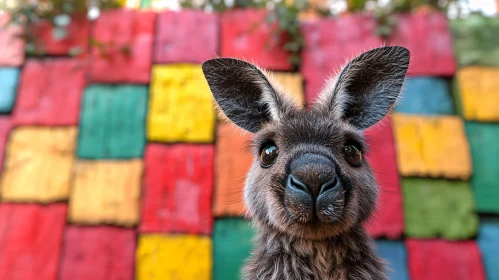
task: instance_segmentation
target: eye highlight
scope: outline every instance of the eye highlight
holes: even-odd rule
[[[354,145],[345,145],[343,149],[343,155],[345,159],[351,166],[358,167],[362,164],[363,159],[362,152]]]
[[[271,166],[275,161],[278,155],[279,151],[276,145],[272,142],[265,144],[262,149],[260,155],[260,164],[263,168],[267,168]]]

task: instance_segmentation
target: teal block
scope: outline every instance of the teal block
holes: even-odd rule
[[[474,193],[478,213],[499,213],[499,135],[499,123],[493,123],[465,122],[465,127],[471,149],[471,155],[473,167],[473,175],[471,179],[471,183]]]
[[[407,252],[404,241],[397,241],[377,240],[376,243],[377,248],[376,249],[377,255],[384,259],[388,264],[387,274],[390,280],[409,280],[407,265]]]
[[[239,218],[222,218],[217,220],[216,218],[213,236],[214,256],[214,280],[233,280],[242,279],[241,274],[241,270],[246,260],[250,255],[252,247],[251,241],[254,235],[254,231],[246,220]]]
[[[18,86],[20,70],[17,68],[4,67],[0,69],[0,113],[7,113],[11,111],[14,104],[17,88]]]
[[[484,219],[481,223],[477,240],[478,245],[480,249],[483,261],[487,276],[487,279],[499,279],[499,218],[493,218],[495,219],[488,218],[490,219]]]
[[[145,144],[145,121],[147,109],[148,88],[146,86],[130,85],[92,85],[85,89],[82,105],[82,110],[80,118],[79,139],[77,152],[78,158],[91,159],[122,159],[142,157]]]
[[[401,98],[396,106],[395,110],[400,113],[413,114],[438,115],[450,115],[454,114],[454,107],[448,81],[442,78],[424,77],[415,77],[413,78],[407,78],[404,87]]]

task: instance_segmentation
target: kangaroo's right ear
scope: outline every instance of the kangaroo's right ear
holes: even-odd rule
[[[262,125],[268,122],[274,121],[278,121],[287,107],[286,100],[277,93],[263,72],[256,66],[244,61],[228,58],[217,58],[203,62],[202,69],[205,77],[216,102],[225,115],[238,126],[250,132],[254,133],[261,129]]]

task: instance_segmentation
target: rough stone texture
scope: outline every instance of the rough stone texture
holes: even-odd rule
[[[499,68],[483,67],[467,67],[459,69],[457,77],[459,99],[461,102],[463,116],[467,120],[495,122],[499,122],[499,95],[497,94],[499,91],[499,80],[496,78],[499,77]]]
[[[468,182],[455,181],[435,179],[427,179],[405,178],[402,182],[404,202],[405,222],[405,234],[410,237],[421,238],[434,238],[441,237],[451,240],[459,240],[468,239],[476,235],[478,228],[478,218],[475,212],[475,204],[470,186]]]
[[[243,9],[238,9],[223,13],[221,17],[221,57],[230,57],[242,59],[255,63],[260,67],[275,70],[288,70],[292,69],[288,54],[284,51],[283,46],[287,41],[287,37],[282,33],[278,35],[274,33],[278,32],[277,26],[266,23],[267,10]]]
[[[0,70],[0,113],[8,113],[11,111],[15,101],[19,78],[20,69],[12,67],[1,67]]]
[[[398,15],[396,26],[389,40],[389,45],[398,45],[403,46],[409,49],[411,53],[411,59],[408,74],[412,76],[454,76],[457,66],[452,46],[452,37],[445,14],[437,12],[417,12],[409,14]]]
[[[428,117],[412,115],[399,114],[393,115],[396,142],[397,146],[397,155],[399,171],[404,176],[419,176],[442,177],[450,179],[458,179],[465,180],[469,179],[472,173],[471,159],[469,146],[462,119],[454,116]]]
[[[252,240],[255,231],[250,226],[249,222],[241,218],[223,218],[221,219],[216,219],[213,237],[214,257],[214,266],[213,271],[214,279],[242,279],[241,274],[241,270],[245,260],[249,257],[252,246],[251,240]]]
[[[117,159],[142,157],[145,144],[145,123],[147,108],[147,101],[148,95],[146,86],[130,85],[93,85],[88,87],[85,91],[83,99],[83,106],[80,123],[80,131],[78,147],[78,157],[92,159]]]
[[[499,124],[466,122],[466,130],[470,143],[474,174],[470,181],[473,188],[477,211],[481,213],[499,213],[499,187],[498,183],[499,177],[499,164],[498,160],[499,156],[499,147],[498,143],[499,135]]]
[[[153,78],[151,84],[151,96],[149,102],[149,111],[147,121],[147,137],[149,141],[172,142],[182,142],[209,143],[214,141],[215,112],[211,92],[202,72],[201,65],[185,64],[172,64],[170,65],[157,65],[153,67]]]
[[[496,264],[499,264],[499,220],[496,216],[496,218],[491,218],[485,219],[481,222],[477,242],[481,252],[482,261],[483,261],[487,276],[487,279],[499,279],[499,266]]]
[[[303,23],[302,30],[305,42],[305,46],[302,55],[302,60],[301,71],[306,83],[306,99],[309,104],[316,98],[325,82],[326,78],[340,71],[341,67],[347,63],[347,60],[352,58],[369,49],[383,45],[383,41],[379,37],[375,36],[376,24],[374,18],[359,14],[351,14],[343,17],[307,22]]]
[[[136,258],[136,279],[141,280],[145,279],[152,280],[175,279],[190,280],[208,280],[212,279],[212,243],[210,238],[205,236],[185,235],[140,235]]]
[[[184,62],[201,63],[207,60],[216,57],[219,52],[219,17],[216,13],[208,14],[202,11],[188,10],[179,12],[169,11],[158,14],[158,20],[154,51],[154,63],[161,63]]]
[[[5,163],[1,179],[0,194],[3,201],[32,201],[45,203],[53,201],[67,200],[69,193],[74,157],[74,152],[76,143],[77,131],[76,127],[53,128],[45,127],[41,128],[27,127],[18,127],[11,132],[7,146]]]
[[[11,130],[12,126],[12,122],[10,117],[4,116],[0,116],[0,172],[3,172],[4,156],[8,139],[8,136]],[[1,198],[1,194],[0,192],[0,196]]]
[[[145,84],[149,83],[152,61],[152,57],[155,26],[155,12],[136,11],[123,9],[121,10],[111,10],[103,11],[92,27],[93,40],[99,43],[91,47],[92,61],[90,68],[90,75],[92,82],[117,83],[136,83]]]
[[[231,123],[220,123],[217,128],[216,154],[215,157],[215,184],[213,212],[215,216],[240,216],[244,215],[243,190],[246,175],[250,168],[253,158],[247,147],[251,138],[250,134],[244,132]]]
[[[305,105],[305,97],[303,87],[303,80],[302,76],[298,73],[278,72],[272,72],[272,76],[286,91],[297,103],[301,105]]]
[[[10,19],[9,15],[6,13],[2,13],[0,16],[0,26],[2,27],[0,30],[0,49],[2,50],[0,53],[0,66],[6,66],[15,67],[20,66],[24,63],[25,47],[25,42],[20,36],[23,32],[22,27],[14,25],[10,25],[4,28]]]
[[[448,83],[445,79],[434,77],[414,77],[406,79],[402,95],[397,104],[394,111],[407,114],[441,115],[450,115],[454,114],[454,106]]]
[[[36,280],[56,280],[61,252],[61,247],[63,239],[63,232],[65,225],[66,210],[67,210],[66,204],[52,204],[45,206],[34,204],[0,204],[0,249],[1,253],[0,264],[0,279],[11,280],[38,279]]]
[[[402,234],[404,225],[403,219],[402,202],[402,198],[396,160],[395,147],[392,124],[391,118],[386,117],[379,125],[366,131],[366,137],[370,147],[369,152],[366,157],[375,175],[375,177],[380,188],[380,195],[376,212],[373,217],[366,225],[368,231],[371,235],[376,237],[385,236],[391,239],[399,238]]]
[[[35,33],[37,37],[37,44],[46,55],[69,55],[83,54],[87,53],[88,49],[90,30],[90,23],[85,14],[76,15],[76,14],[71,16],[71,21],[66,27],[64,37],[59,38],[53,24],[48,21],[40,21],[35,27]]]
[[[62,59],[53,59],[41,60],[29,59],[24,66],[21,77],[16,104],[13,112],[15,124],[22,125],[76,125],[78,122],[81,96],[86,83],[85,76],[85,65],[77,60],[64,58]]]
[[[387,274],[390,280],[409,280],[408,270],[407,265],[407,251],[405,245],[403,241],[395,241],[377,240],[376,243],[377,248],[376,253],[383,259],[388,262],[387,266],[389,270],[387,270]]]
[[[96,227],[86,227],[70,226],[65,230],[64,241],[64,246],[60,268],[60,280],[86,280],[90,279],[95,280],[107,280],[111,279],[122,280],[134,280],[134,264],[136,241],[136,235],[135,230],[104,226]]]
[[[451,242],[442,240],[422,240],[408,239],[406,241],[409,263],[409,269],[411,280],[439,280],[443,279],[464,280],[485,280],[485,273],[481,262],[480,253],[478,247],[474,241]]]
[[[81,161],[76,163],[74,174],[74,182],[69,204],[69,221],[80,224],[112,224],[126,226],[132,226],[138,223],[139,218],[140,192],[140,188],[143,165],[141,159],[136,159],[125,161]]]
[[[146,150],[145,159],[145,183],[142,196],[142,217],[139,231],[146,232],[174,232],[211,234],[213,221],[211,210],[212,206],[213,176],[214,145],[188,145],[184,144],[174,145],[149,144]]]

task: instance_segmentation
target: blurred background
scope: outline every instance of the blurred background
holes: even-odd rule
[[[253,157],[244,149],[251,136],[235,128],[215,112],[210,93],[200,67],[203,61],[217,56],[247,59],[270,71],[305,107],[312,103],[326,78],[351,58],[368,49],[385,45],[401,45],[410,49],[412,57],[402,99],[380,127],[365,132],[372,149],[367,156],[382,191],[375,216],[364,226],[376,240],[377,252],[391,264],[390,279],[438,280],[499,279],[499,24],[497,0],[319,0],[307,1],[191,0],[0,0],[0,280],[109,279],[240,280],[239,272],[252,247],[253,230],[245,219],[242,197],[243,180]]]

